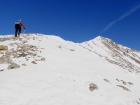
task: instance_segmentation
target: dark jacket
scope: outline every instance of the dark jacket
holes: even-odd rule
[[[16,22],[15,23],[15,28],[17,29],[21,28],[21,25],[25,30],[25,27],[23,23],[18,21]]]

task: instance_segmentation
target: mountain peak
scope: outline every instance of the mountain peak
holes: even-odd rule
[[[101,40],[105,38],[103,37],[99,35],[99,36],[96,37],[92,40]]]
[[[108,42],[113,42],[111,39],[107,38],[104,37],[99,35],[100,36],[95,37],[93,40],[103,41]]]

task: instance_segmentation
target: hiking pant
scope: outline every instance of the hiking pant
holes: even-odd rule
[[[19,37],[21,32],[21,27],[19,27],[15,29],[15,36],[16,38],[18,34]]]

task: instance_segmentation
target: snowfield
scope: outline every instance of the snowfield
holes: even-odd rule
[[[81,44],[67,41],[57,36],[51,35],[33,34],[21,35],[21,40],[17,39],[14,40],[9,38],[14,37],[11,35],[5,36],[1,36],[0,38],[6,37],[8,39],[0,42],[0,45],[7,45],[9,50],[13,48],[17,49],[17,44],[24,45],[29,45],[36,46],[37,50],[31,52],[37,55],[35,56],[30,56],[14,58],[12,55],[11,58],[16,64],[20,65],[20,68],[7,70],[8,64],[0,64],[0,105],[136,105],[140,104],[140,74],[135,72],[129,72],[129,70],[123,68],[117,65],[111,63],[106,60],[105,57],[110,57],[108,52],[104,52],[108,49],[99,42],[101,41],[96,39],[98,38],[92,39],[96,42],[98,42],[98,46],[102,46],[103,50],[93,46],[94,52],[88,50],[87,44],[84,45],[85,42]],[[94,83],[98,86],[97,90],[90,91],[89,88],[90,83]],[[45,58],[45,61],[40,61],[41,56]],[[33,64],[32,61],[36,61],[36,64]],[[0,53],[0,57],[5,54]],[[99,56],[98,54],[106,56]],[[140,67],[139,63],[136,65]],[[23,66],[24,63],[27,66]]]

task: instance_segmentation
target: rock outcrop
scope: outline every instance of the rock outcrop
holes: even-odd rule
[[[8,50],[8,46],[0,45],[0,50]]]

